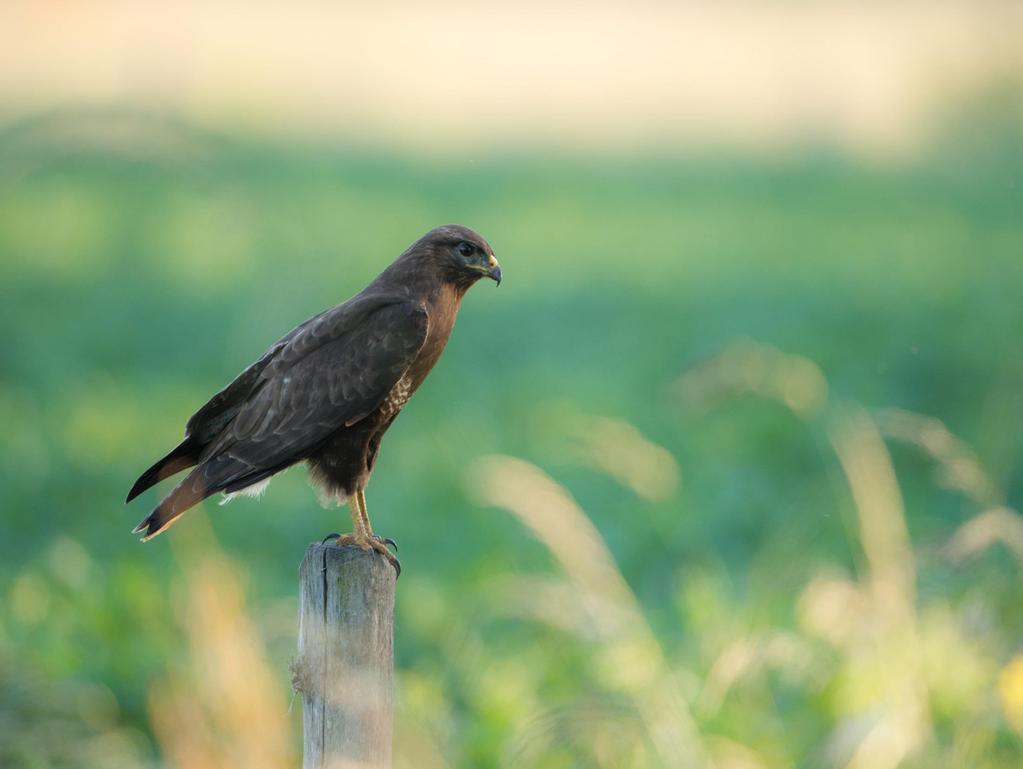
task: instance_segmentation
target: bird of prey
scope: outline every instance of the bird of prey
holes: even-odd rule
[[[338,542],[381,552],[400,572],[400,566],[386,546],[393,543],[372,532],[363,493],[372,472],[383,435],[438,360],[448,340],[464,293],[481,277],[501,282],[501,269],[489,244],[466,226],[448,225],[432,230],[415,242],[356,296],[307,320],[271,346],[264,354],[187,420],[184,441],[140,476],[127,496],[127,503],[158,482],[187,468],[195,467],[134,530],[145,542],[167,529],[187,510],[212,494],[260,493],[273,475],[297,463],[305,461],[324,499],[349,504],[354,532],[338,537]]]

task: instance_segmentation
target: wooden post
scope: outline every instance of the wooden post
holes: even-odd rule
[[[303,695],[304,769],[391,769],[393,701],[393,618],[396,576],[393,567],[379,554],[352,546],[340,547],[333,544],[310,544],[300,568],[300,618],[298,656],[293,669],[295,688]]]

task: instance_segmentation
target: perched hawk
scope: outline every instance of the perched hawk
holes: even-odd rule
[[[329,499],[349,503],[354,530],[337,541],[379,551],[399,570],[400,566],[385,545],[394,543],[372,533],[364,495],[384,433],[436,363],[447,342],[464,293],[482,276],[501,282],[501,268],[486,240],[468,228],[452,225],[434,229],[415,242],[362,291],[344,303],[311,318],[283,337],[188,420],[183,442],[141,475],[128,494],[127,502],[160,481],[189,467],[195,468],[134,530],[145,542],[168,528],[182,513],[212,494],[259,493],[273,475],[298,462],[307,461],[312,479]]]

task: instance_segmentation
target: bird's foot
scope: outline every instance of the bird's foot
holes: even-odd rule
[[[356,534],[334,534],[329,535],[322,540],[324,542],[333,539],[338,546],[355,545],[365,551],[374,550],[384,556],[387,561],[393,566],[396,572],[396,576],[400,576],[401,570],[400,562],[388,548],[388,545],[393,546],[396,553],[398,548],[394,540],[389,538],[382,538],[374,534],[367,536],[360,536]]]

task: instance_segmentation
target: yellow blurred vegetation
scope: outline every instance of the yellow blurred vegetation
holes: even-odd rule
[[[176,614],[188,644],[188,653],[183,657],[184,669],[169,671],[166,678],[151,685],[149,692],[149,707],[155,732],[169,766],[179,769],[212,769],[229,766],[275,769],[293,764],[288,708],[267,655],[260,631],[248,613],[243,572],[216,547],[204,518],[199,518],[188,531],[188,540],[175,539],[182,565]]]

